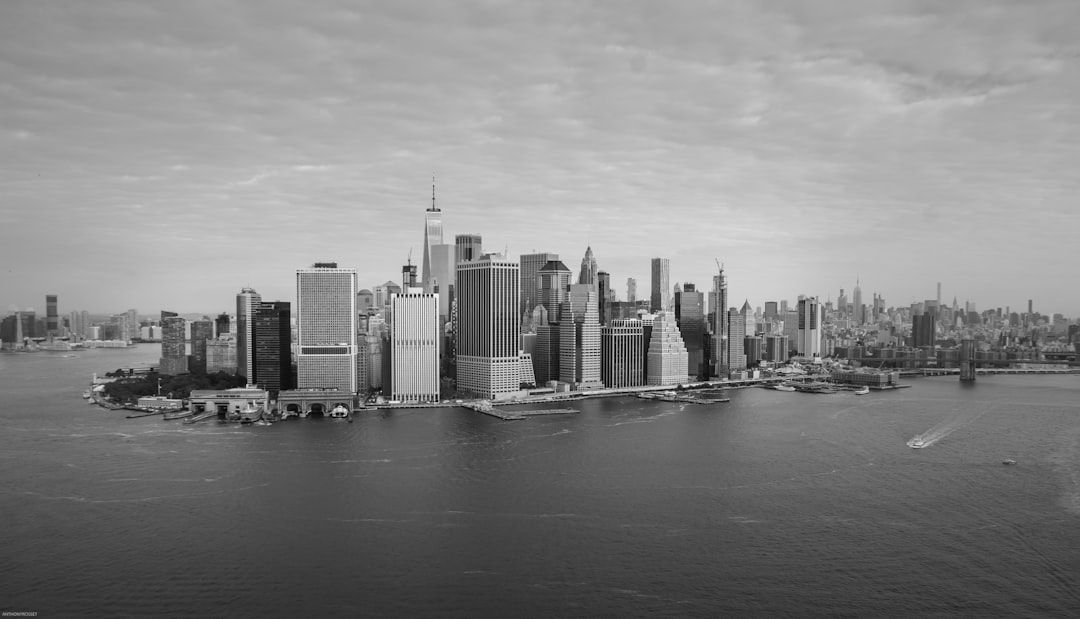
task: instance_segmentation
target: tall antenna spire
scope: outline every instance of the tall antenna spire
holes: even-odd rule
[[[435,193],[435,176],[433,173],[432,182],[432,206],[430,210],[433,211],[437,210],[436,206]]]

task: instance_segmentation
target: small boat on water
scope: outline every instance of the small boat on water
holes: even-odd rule
[[[88,389],[82,394],[83,399],[90,399],[92,394],[90,389]]]
[[[1016,465],[1017,463],[1015,460],[1011,459],[1006,459],[1001,463],[1004,465]]]
[[[795,392],[796,390],[794,386],[785,384],[779,384],[774,386],[774,389],[778,391],[791,392]]]
[[[910,440],[908,444],[911,448],[915,449],[919,449],[925,447],[925,443],[923,439],[917,437]]]
[[[329,417],[334,418],[348,418],[350,413],[349,409],[344,406],[339,404],[332,409],[329,414]]]
[[[865,395],[870,393],[870,390],[868,386],[865,386],[855,391],[854,392],[855,395]]]
[[[263,408],[254,401],[248,401],[240,411],[240,422],[243,424],[249,424],[261,419],[263,412]]]

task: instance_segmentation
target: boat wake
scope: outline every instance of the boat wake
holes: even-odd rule
[[[988,411],[985,409],[966,412],[954,416],[924,432],[913,437],[907,442],[908,446],[914,449],[920,449],[929,447],[959,430],[971,424]]]

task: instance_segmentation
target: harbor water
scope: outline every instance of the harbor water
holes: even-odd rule
[[[0,355],[0,549],[0,609],[58,616],[628,617],[803,616],[1079,616],[1080,599],[1080,376],[997,376],[962,385],[955,377],[912,379],[912,388],[866,395],[789,393],[760,389],[730,390],[730,402],[702,405],[624,398],[574,402],[581,414],[539,416],[508,422],[459,408],[363,412],[353,420],[294,419],[264,427],[142,419],[88,405],[81,397],[91,374],[157,360],[159,346],[141,345],[130,349]],[[917,435],[925,441],[921,450],[907,445]]]

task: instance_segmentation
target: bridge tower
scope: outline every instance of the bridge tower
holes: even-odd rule
[[[974,339],[970,336],[965,336],[961,341],[959,358],[960,372],[960,381],[967,382],[974,382],[976,378],[975,347]]]

